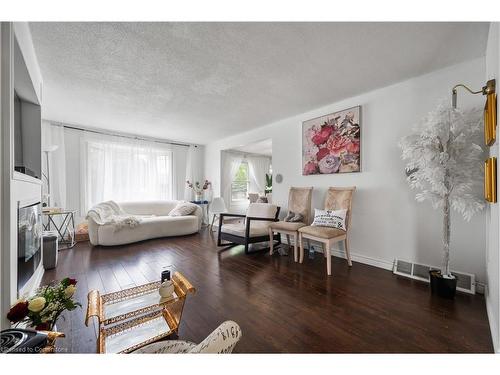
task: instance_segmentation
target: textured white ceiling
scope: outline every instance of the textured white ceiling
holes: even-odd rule
[[[247,153],[257,154],[269,156],[272,156],[272,140],[270,137],[269,139],[265,139],[260,141],[232,148],[232,150]]]
[[[488,29],[488,23],[30,23],[32,34],[44,81],[43,108],[46,119],[150,136],[203,144],[383,86],[466,60],[484,55]]]

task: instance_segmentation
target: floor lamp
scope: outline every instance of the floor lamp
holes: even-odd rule
[[[51,201],[50,179],[50,166],[49,155],[50,153],[55,151],[59,148],[58,147],[57,145],[52,145],[47,147],[43,150],[46,160],[46,174],[43,174],[45,178],[47,181],[47,206],[50,207]]]

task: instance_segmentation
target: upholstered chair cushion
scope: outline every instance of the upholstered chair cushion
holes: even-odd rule
[[[264,203],[250,203],[247,210],[246,217],[273,219],[277,216],[278,207],[275,205]],[[250,220],[250,232],[249,236],[252,237],[267,236],[269,226],[273,221],[259,220]],[[227,224],[222,225],[221,232],[243,237],[246,235],[246,221],[245,223]]]
[[[277,210],[277,206],[272,204],[264,203],[251,203],[248,207],[246,215],[247,217],[268,218],[275,218]]]
[[[307,225],[301,222],[289,222],[281,221],[279,222],[275,222],[270,224],[269,227],[277,231],[282,230],[291,231],[295,231],[302,227],[306,226]]]
[[[190,353],[208,353],[227,354],[232,352],[235,346],[240,339],[242,335],[241,329],[236,322],[228,320],[224,322],[205,339],[203,341],[190,351]]]
[[[239,325],[233,321],[228,320],[224,322],[199,344],[195,344],[187,341],[173,340],[162,341],[145,346],[133,352],[134,353],[156,353],[160,354],[165,353],[205,353],[220,354],[231,353],[242,335]]]
[[[298,231],[304,234],[310,235],[316,237],[325,239],[329,239],[344,235],[346,234],[346,231],[341,230],[341,229],[325,227],[311,226],[304,226],[306,227],[299,228]]]
[[[250,231],[249,236],[252,237],[266,236],[268,233],[268,229],[271,222],[256,222],[252,221],[250,225]],[[244,237],[246,234],[246,225],[242,223],[238,223],[236,224],[223,224],[221,231],[223,232],[241,237]]]

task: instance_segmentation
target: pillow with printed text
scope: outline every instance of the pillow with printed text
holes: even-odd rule
[[[314,221],[311,225],[313,226],[328,227],[340,229],[346,231],[346,223],[347,209],[337,210],[325,210],[315,209]]]

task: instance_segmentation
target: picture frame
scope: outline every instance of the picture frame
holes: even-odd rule
[[[361,172],[361,105],[348,108],[302,122],[302,174],[307,175],[328,174]]]

